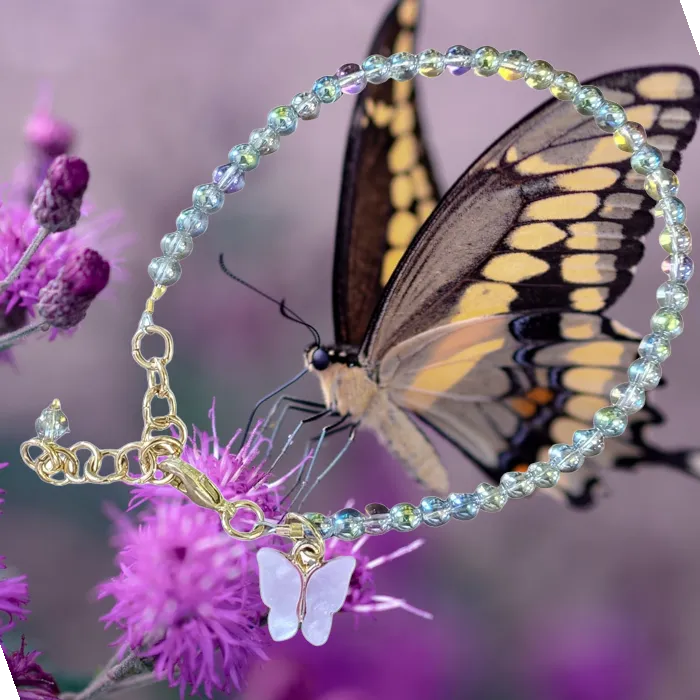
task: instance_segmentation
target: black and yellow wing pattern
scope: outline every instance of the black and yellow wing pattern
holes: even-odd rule
[[[408,209],[395,208],[391,190],[399,173],[389,160],[396,141],[389,128],[381,140],[364,104],[356,110],[346,164],[336,260],[336,316],[339,342],[358,343],[359,332],[363,333],[361,358],[396,403],[439,431],[493,478],[544,458],[551,443],[570,442],[573,430],[589,428],[595,411],[608,403],[609,389],[626,379],[626,366],[635,358],[638,335],[602,314],[628,287],[644,250],[644,237],[653,227],[652,202],[643,191],[643,178],[631,169],[629,160],[593,122],[576,113],[570,105],[552,100],[523,119],[471,166],[440,201],[422,226],[419,219],[435,205],[436,191],[425,146],[420,139],[415,96],[411,96],[413,155],[401,164],[409,168],[424,168],[426,190],[412,189]],[[641,123],[671,169],[679,169],[682,152],[694,135],[700,108],[700,82],[694,70],[681,66],[662,66],[621,71],[588,82],[626,108],[629,119]],[[629,467],[640,462],[670,462],[681,470],[692,471],[693,455],[682,451],[666,457],[645,442],[645,427],[662,422],[659,412],[648,406],[630,418],[632,429],[596,459],[598,467]],[[589,504],[598,477],[590,469],[561,480],[572,503]],[[356,319],[349,299],[354,293],[379,302],[368,322],[366,305]],[[374,221],[374,229],[348,235],[348,222]],[[383,27],[383,40],[403,30],[390,17]],[[399,238],[391,225],[398,210],[407,224]],[[358,236],[373,240],[372,257],[366,254]],[[418,191],[430,193],[419,213]],[[396,107],[386,98],[381,107],[391,114]],[[372,138],[364,140],[361,129],[371,130]],[[368,278],[376,284],[362,287]]]

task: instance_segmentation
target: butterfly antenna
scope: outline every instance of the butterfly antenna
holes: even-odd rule
[[[284,299],[278,300],[254,286],[230,271],[225,264],[223,252],[219,257],[219,264],[223,272],[228,276],[261,296],[277,305],[282,316],[289,320],[304,326],[310,331],[314,339],[314,344],[321,345],[321,340],[320,335],[314,326],[305,321],[295,312],[288,307]]]

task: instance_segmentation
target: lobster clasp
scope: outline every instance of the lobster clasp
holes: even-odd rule
[[[226,502],[219,488],[204,474],[178,457],[172,457],[159,463],[158,467],[164,472],[174,475],[174,479],[170,483],[181,491],[193,502],[199,506],[220,512]]]

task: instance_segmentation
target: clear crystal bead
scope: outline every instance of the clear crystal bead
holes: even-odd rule
[[[213,182],[226,194],[232,194],[243,189],[245,185],[245,174],[240,168],[238,164],[226,163],[215,168],[212,175]]]
[[[605,446],[605,436],[598,430],[594,428],[575,431],[572,442],[574,448],[587,457],[591,457],[599,455],[603,450]]]
[[[441,526],[450,520],[451,514],[451,507],[449,501],[437,497],[432,496],[421,499],[420,508],[422,515],[423,522],[432,527]]]
[[[523,52],[519,50],[511,50],[500,54],[498,74],[504,79],[508,81],[514,81],[522,79],[527,73],[529,66],[529,61],[527,55]]]
[[[653,332],[662,334],[670,338],[675,338],[682,334],[683,330],[683,320],[681,314],[671,309],[661,308],[656,311],[651,318],[650,325]]]
[[[498,72],[500,60],[500,53],[494,47],[488,46],[482,46],[475,50],[471,59],[471,64],[475,74],[481,77],[490,77]]]
[[[188,234],[177,231],[165,235],[161,240],[161,249],[165,256],[180,260],[185,258],[192,253],[194,244],[193,238]]]
[[[389,509],[385,505],[377,503],[373,503],[366,506],[365,510],[366,514],[363,519],[364,530],[365,534],[374,535],[379,535],[388,532],[392,527],[392,521]]]
[[[602,432],[607,437],[616,437],[622,434],[626,428],[628,421],[627,416],[623,410],[614,406],[610,406],[599,409],[594,415],[594,426]]]
[[[418,57],[414,54],[407,52],[393,54],[390,58],[390,75],[392,79],[401,82],[409,80],[415,77],[418,69]]]
[[[275,108],[269,112],[267,121],[268,127],[280,135],[284,136],[293,134],[296,130],[298,123],[298,116],[296,112],[291,106],[284,105]]]
[[[687,254],[691,252],[692,248],[692,238],[689,229],[684,224],[667,226],[659,235],[659,242],[661,246],[667,253],[676,254]]]
[[[291,101],[291,105],[302,120],[312,120],[317,118],[320,114],[321,102],[317,95],[312,92],[303,92],[294,96]]]
[[[508,500],[508,496],[503,488],[482,482],[475,490],[475,494],[480,500],[480,509],[486,512],[495,512],[500,511]]]
[[[425,77],[438,77],[444,72],[445,66],[445,55],[434,49],[427,49],[419,54],[418,61],[418,72]]]
[[[390,513],[392,528],[400,532],[406,532],[414,530],[420,525],[422,519],[421,510],[417,507],[409,503],[396,504],[391,508]]]
[[[37,437],[41,440],[52,442],[58,441],[61,437],[70,432],[68,419],[61,409],[61,403],[56,399],[46,408],[41,413],[35,422],[35,426]]]
[[[682,311],[687,307],[689,300],[689,294],[687,286],[681,282],[667,281],[658,288],[656,294],[657,302],[660,307],[671,309],[675,311]]]
[[[593,115],[601,108],[605,100],[602,93],[597,87],[586,85],[580,88],[573,99],[573,104],[575,108],[580,114],[588,116]]]
[[[257,149],[262,156],[274,154],[279,148],[280,144],[280,137],[274,130],[269,127],[255,129],[250,133],[249,140],[250,144]]]
[[[253,145],[249,143],[235,145],[229,152],[228,157],[230,163],[236,166],[242,171],[249,171],[254,170],[258,166],[260,158],[260,153]]]
[[[647,194],[657,201],[665,197],[676,196],[679,190],[679,181],[677,176],[674,172],[667,168],[661,167],[648,175],[645,180],[645,190]]]
[[[570,445],[562,444],[554,444],[549,451],[549,463],[562,472],[566,473],[576,471],[581,468],[585,460],[584,455],[576,449]]]
[[[445,55],[445,61],[448,71],[453,75],[458,76],[467,73],[471,67],[471,62],[473,54],[472,50],[462,45],[454,45],[448,49]]]
[[[632,153],[641,148],[646,142],[647,136],[644,128],[640,123],[628,121],[614,133],[614,142],[619,149],[627,153]]]
[[[223,207],[225,196],[222,190],[217,187],[213,182],[195,187],[193,191],[193,203],[195,207],[207,214],[217,213]]]
[[[651,333],[643,337],[639,345],[639,353],[641,357],[650,359],[662,363],[670,357],[671,353],[671,347],[670,340],[664,335],[657,333]]]
[[[576,76],[569,72],[557,72],[557,73],[550,87],[550,93],[557,99],[563,101],[569,101],[573,99],[581,88],[580,82]]]
[[[528,68],[525,80],[526,84],[533,89],[540,90],[550,88],[557,74],[551,64],[543,60],[536,60],[531,63]]]
[[[599,128],[607,133],[613,133],[627,121],[625,110],[619,104],[609,101],[604,101],[596,113],[595,118],[596,123]]]
[[[640,358],[634,361],[630,366],[628,372],[628,376],[631,382],[638,384],[646,390],[655,389],[660,382],[662,375],[662,368],[659,363],[651,359]]]
[[[658,202],[653,211],[655,217],[664,217],[667,225],[669,226],[685,224],[687,213],[686,205],[681,200],[676,197],[665,197]],[[658,151],[660,157],[660,151],[653,149]]]
[[[390,62],[385,56],[377,55],[372,55],[363,62],[362,67],[366,75],[368,82],[372,84],[380,84],[386,82],[390,77]]]
[[[610,393],[610,403],[629,415],[637,412],[643,408],[645,403],[645,391],[639,384],[631,383],[623,383],[614,387]]]
[[[181,232],[186,233],[195,238],[205,233],[208,227],[208,216],[203,210],[192,207],[182,211],[178,216],[176,222],[176,229]]]
[[[173,258],[165,257],[153,258],[148,267],[148,273],[155,285],[171,286],[181,279],[182,269],[179,262]]]
[[[547,462],[537,462],[529,465],[527,472],[530,474],[534,481],[535,485],[539,488],[550,488],[556,485],[560,477],[560,471]]]
[[[459,520],[469,520],[475,518],[479,511],[479,499],[474,493],[453,493],[448,496],[448,500],[450,505],[452,517]]]
[[[690,257],[684,254],[673,254],[665,259],[662,264],[662,271],[668,276],[670,280],[686,283],[691,279],[694,273],[694,262]]]
[[[500,481],[501,486],[510,498],[522,498],[530,495],[535,491],[536,486],[531,475],[526,472],[509,472],[502,475]]]

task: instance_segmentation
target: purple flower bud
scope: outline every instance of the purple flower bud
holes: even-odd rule
[[[68,230],[76,224],[80,217],[80,206],[89,181],[89,171],[85,162],[79,158],[62,155],[54,160],[48,170],[46,178],[39,188],[33,200],[31,209],[36,222],[41,226],[55,232]]]
[[[49,168],[46,179],[55,194],[71,199],[82,198],[87,188],[89,180],[89,172],[87,164],[81,158],[62,155],[54,160]]]
[[[55,118],[49,111],[41,110],[31,115],[25,126],[25,136],[27,144],[41,155],[53,159],[68,152],[74,143],[75,131],[69,124]]]
[[[29,700],[58,700],[60,691],[53,677],[43,670],[37,662],[39,652],[26,653],[26,643],[23,636],[20,649],[6,657],[7,663],[12,677],[20,697]]]
[[[95,250],[86,249],[66,265],[60,277],[51,281],[39,292],[38,313],[56,329],[69,329],[75,327],[83,320],[92,301],[108,284],[110,273],[110,264]]]

